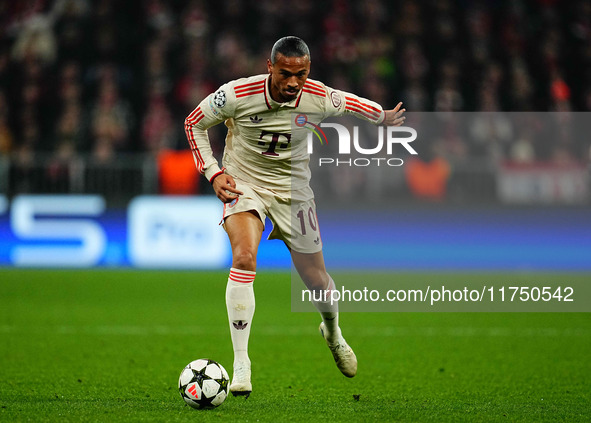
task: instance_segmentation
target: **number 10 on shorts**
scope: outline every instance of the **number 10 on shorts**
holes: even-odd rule
[[[300,210],[296,215],[299,220],[302,235],[305,236],[307,232],[307,226],[309,226],[314,233],[317,229],[317,222],[315,212],[312,207],[309,207],[306,214],[304,210]]]

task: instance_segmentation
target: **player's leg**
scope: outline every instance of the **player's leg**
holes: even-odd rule
[[[291,248],[291,256],[295,267],[306,286],[312,293],[313,303],[322,316],[323,321],[320,326],[320,331],[332,353],[338,368],[346,377],[354,377],[357,371],[357,360],[353,351],[343,337],[339,325],[338,302],[334,301],[329,291],[336,289],[334,281],[326,271],[323,255],[321,251],[313,253],[303,253],[295,251]]]
[[[234,355],[233,376],[230,389],[233,394],[248,396],[252,390],[250,360],[248,356],[248,341],[255,309],[255,300],[253,286],[256,273],[256,257],[264,226],[256,211],[247,211],[233,214],[225,218],[224,227],[229,237],[232,250],[232,264],[226,290],[226,303]]]
[[[275,227],[268,238],[282,239],[291,252],[292,260],[300,276],[308,289],[315,293],[333,290],[335,285],[330,276],[326,271],[322,250],[322,244],[319,227],[316,216],[316,208],[311,188],[307,187],[299,191],[291,192],[288,201],[278,196],[270,202],[269,215]],[[321,332],[333,354],[338,368],[348,377],[352,377],[356,374],[357,362],[355,355],[342,336],[339,326],[338,311],[338,303],[333,301],[329,298],[312,302],[321,314],[323,321],[320,327]]]
[[[305,253],[301,253],[291,250],[292,260],[299,274],[307,288],[312,292],[313,303],[321,315],[326,328],[325,331],[329,340],[334,342],[340,335],[340,330],[338,324],[338,302],[331,301],[330,290],[335,289],[334,282],[330,276],[326,271],[322,251],[311,254]]]

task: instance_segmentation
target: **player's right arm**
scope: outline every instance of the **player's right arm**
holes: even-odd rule
[[[205,176],[212,185],[217,196],[224,203],[232,201],[236,196],[242,193],[236,189],[236,183],[232,177],[224,173],[213,154],[207,130],[211,127],[220,123],[233,116],[236,101],[233,89],[227,84],[205,98],[188,116],[185,120],[185,130],[196,166],[199,172]]]

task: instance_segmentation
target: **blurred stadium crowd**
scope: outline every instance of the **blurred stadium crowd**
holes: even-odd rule
[[[391,108],[401,99],[409,111],[591,111],[591,3],[587,0],[424,0],[342,0],[324,1],[164,0],[126,1],[104,0],[4,0],[0,2],[0,155],[11,154],[24,160],[39,151],[65,158],[84,153],[99,161],[107,161],[120,152],[159,152],[163,150],[187,148],[183,127],[184,118],[202,98],[228,80],[266,71],[266,60],[274,40],[293,33],[308,41],[312,52],[312,76],[333,87],[351,91]],[[558,153],[564,160],[578,160],[582,153],[580,145],[568,146],[557,152],[534,143],[517,151],[529,160],[548,160]],[[448,157],[468,155],[478,148],[459,140],[444,152]],[[218,154],[223,145],[223,129],[211,131]],[[509,147],[494,150],[502,157],[516,154]]]

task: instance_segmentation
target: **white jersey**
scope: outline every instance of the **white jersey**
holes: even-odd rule
[[[350,113],[362,119],[378,124],[384,120],[385,114],[381,106],[374,102],[343,91],[332,89],[317,81],[308,79],[297,97],[288,103],[278,103],[270,97],[269,76],[264,74],[229,82],[204,99],[185,120],[185,129],[198,170],[210,181],[222,172],[259,186],[278,191],[289,191],[308,187],[310,176],[306,138],[296,139],[291,132],[295,114],[312,114],[323,119]],[[207,129],[223,121],[228,129],[221,170],[213,155],[207,134]]]

